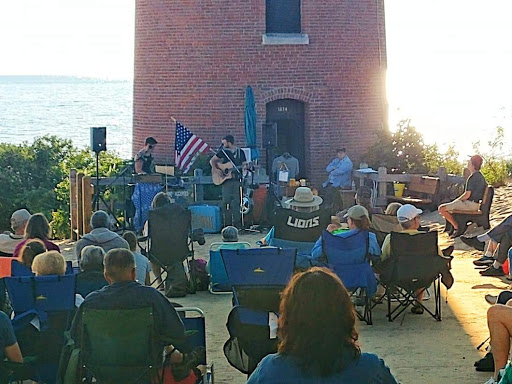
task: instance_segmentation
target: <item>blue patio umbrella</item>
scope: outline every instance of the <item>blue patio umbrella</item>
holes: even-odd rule
[[[245,127],[246,143],[247,147],[251,148],[251,157],[253,161],[259,157],[259,152],[257,148],[257,134],[256,130],[257,124],[257,115],[256,111],[254,94],[251,86],[247,86],[245,94]]]

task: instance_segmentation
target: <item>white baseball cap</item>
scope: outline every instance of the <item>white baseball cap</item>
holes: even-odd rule
[[[414,206],[410,204],[406,204],[404,205],[398,209],[397,214],[397,218],[399,222],[405,222],[409,221],[413,219],[422,213],[422,209],[418,209]]]

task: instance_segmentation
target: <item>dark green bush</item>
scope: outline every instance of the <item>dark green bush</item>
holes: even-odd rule
[[[86,149],[78,149],[72,146],[71,141],[52,136],[37,138],[32,144],[24,143],[19,145],[2,143],[0,147],[0,182],[2,186],[2,192],[0,196],[0,230],[8,230],[10,225],[9,220],[13,211],[20,208],[27,208],[31,213],[42,212],[52,223],[52,229],[56,237],[68,237],[70,229],[69,220],[69,172],[72,167],[91,175],[95,175],[95,159],[94,154]],[[123,163],[115,153],[101,153],[100,157],[101,161],[100,176],[108,176],[118,171]]]

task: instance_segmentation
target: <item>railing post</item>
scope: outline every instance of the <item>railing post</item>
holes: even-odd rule
[[[382,166],[378,168],[378,190],[377,205],[381,206],[385,206],[387,203],[387,181],[386,183],[387,168]]]
[[[77,191],[77,181],[76,179],[77,173],[76,169],[71,169],[69,174],[70,192],[70,237],[73,241],[78,239],[77,228],[77,195],[76,197]]]
[[[194,186],[194,193],[195,201],[204,201],[204,188],[203,184],[200,184],[201,179],[203,175],[203,170],[198,168],[194,170],[194,178],[198,179],[200,183],[195,183]]]
[[[77,236],[79,237],[84,234],[83,225],[83,197],[82,199],[83,193],[82,182],[84,175],[81,171],[76,177],[76,185],[77,189],[76,198],[77,212],[75,225],[77,229]]]
[[[90,224],[90,220],[92,215],[92,198],[94,189],[91,180],[91,176],[84,176],[82,180],[82,209],[83,213],[82,222],[82,226],[84,234],[90,232],[91,230]]]

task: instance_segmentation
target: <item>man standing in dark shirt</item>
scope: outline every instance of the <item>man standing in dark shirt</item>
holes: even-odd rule
[[[243,169],[246,163],[246,158],[243,150],[234,145],[234,137],[231,135],[226,135],[222,140],[222,148],[214,155],[210,161],[212,168],[212,172],[216,172],[223,173],[219,166],[221,164],[231,164],[237,168],[232,170],[232,177],[225,180],[222,184],[222,202],[224,221],[224,226],[231,225],[241,228],[240,212],[241,204],[240,185],[240,180]]]
[[[466,211],[470,212],[474,211],[478,211],[480,202],[483,198],[487,183],[484,177],[480,171],[483,160],[480,155],[473,155],[468,162],[468,169],[470,170],[471,174],[466,182],[465,188],[465,192],[459,197],[452,202],[440,205],[438,209],[440,214],[449,222],[452,224],[453,229],[453,233],[457,234],[458,227],[457,223],[452,214],[453,211]]]
[[[163,351],[164,347],[172,344],[177,350],[172,353],[171,361],[180,362],[183,358],[182,353],[190,351],[186,338],[184,326],[176,311],[169,301],[154,288],[142,285],[136,281],[135,260],[131,251],[124,249],[113,249],[106,254],[104,260],[104,275],[109,284],[101,289],[91,293],[87,296],[76,313],[71,330],[71,335],[75,342],[79,344],[83,309],[87,308],[100,309],[131,309],[151,306],[153,310],[153,317],[156,339]]]

